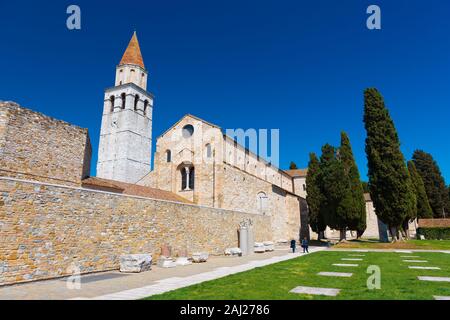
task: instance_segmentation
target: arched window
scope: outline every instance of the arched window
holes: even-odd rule
[[[139,95],[136,94],[135,96],[134,105],[134,109],[136,112],[137,108],[137,107],[139,99]]]
[[[167,150],[166,153],[166,162],[170,163],[171,161],[171,150]]]
[[[263,192],[259,192],[257,195],[257,208],[258,212],[259,212],[263,214],[267,211],[267,199],[268,201],[267,195]]]
[[[121,94],[122,102],[122,109],[125,109],[126,99],[126,94],[124,93]]]
[[[210,144],[207,144],[206,147],[206,156],[207,158],[211,158],[212,154],[212,148]]]
[[[115,98],[116,97],[112,96],[110,98],[111,107],[110,111],[113,112],[114,112],[114,108]]]
[[[194,190],[195,182],[195,168],[193,167],[191,167],[189,171],[189,189]]]
[[[181,190],[183,191],[194,190],[195,184],[195,168],[192,166],[185,166],[180,169],[181,179]]]
[[[149,102],[150,101],[146,100],[144,102],[144,117],[146,115],[147,111],[147,109]]]
[[[186,168],[182,168],[180,172],[181,172],[181,190],[186,190],[187,188],[187,173]]]

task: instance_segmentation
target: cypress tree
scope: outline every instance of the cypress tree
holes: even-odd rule
[[[291,161],[290,164],[289,169],[292,170],[298,169],[297,164],[296,166],[295,162]]]
[[[321,206],[321,213],[324,218],[327,225],[331,228],[340,230],[341,234],[341,240],[345,239],[345,235],[348,224],[349,217],[346,208],[351,205],[351,193],[350,193],[348,180],[345,174],[343,163],[336,158],[336,149],[332,146],[327,144],[322,147],[322,155],[320,161],[320,180],[321,192],[324,196],[324,200]]]
[[[413,161],[408,161],[408,168],[416,194],[417,202],[417,218],[433,218],[433,212],[431,207],[429,203],[428,197],[426,193],[424,183],[421,176],[417,171],[416,167]]]
[[[438,165],[432,156],[432,155],[421,150],[416,150],[413,154],[413,160],[418,172],[422,178],[430,205],[433,211],[433,216],[436,218],[443,217],[446,209],[448,205],[449,197],[445,182]]]
[[[365,89],[364,96],[365,100],[364,117],[365,128],[367,132],[366,145],[366,152],[368,160],[368,166],[369,186],[371,197],[373,201],[377,216],[388,226],[393,240],[401,237],[398,231],[403,224],[406,218],[414,214],[416,210],[416,201],[411,180],[406,166],[404,157],[400,150],[400,143],[396,129],[382,98],[381,94],[374,88]]]
[[[320,207],[322,203],[323,199],[323,195],[321,193],[319,177],[320,175],[320,164],[318,159],[315,153],[310,153],[309,158],[308,170],[306,180],[306,189],[307,193],[306,200],[308,205],[309,219],[309,224],[312,230],[318,234],[318,240],[320,240],[326,227],[325,222],[321,214]]]
[[[339,150],[339,157],[342,162],[347,182],[349,185],[347,189],[349,201],[346,201],[342,203],[341,209],[347,212],[347,219],[348,227],[352,230],[356,230],[358,238],[363,234],[366,228],[366,212],[364,195],[362,183],[361,184],[359,171],[355,161],[351,146],[350,141],[346,133],[342,131],[341,136],[341,146]]]

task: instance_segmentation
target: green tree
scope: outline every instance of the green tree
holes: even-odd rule
[[[433,218],[433,212],[428,199],[425,188],[424,183],[421,176],[417,171],[416,166],[412,160],[408,162],[408,168],[416,194],[417,202],[417,218]]]
[[[340,230],[341,236],[341,240],[345,239],[345,235],[349,219],[347,208],[351,205],[351,199],[348,180],[346,176],[343,164],[336,156],[336,149],[332,146],[327,144],[322,147],[322,155],[320,161],[320,179],[321,193],[325,196],[321,208],[321,213],[324,218],[327,225],[331,228]]]
[[[433,211],[433,216],[437,218],[444,216],[444,213],[447,208],[449,200],[449,196],[444,179],[438,165],[432,156],[432,155],[421,150],[416,150],[413,154],[413,160],[418,172],[422,178],[430,205]]]
[[[290,164],[289,169],[292,170],[298,169],[298,168],[295,162],[291,161]]]
[[[366,151],[368,163],[369,189],[377,215],[389,228],[393,241],[402,237],[399,231],[407,217],[413,215],[416,210],[416,200],[410,176],[406,166],[404,157],[400,150],[400,143],[396,129],[387,109],[385,106],[383,98],[376,88],[370,88],[365,90],[364,95],[365,100],[364,115],[364,122],[367,133],[366,144]]]
[[[350,230],[356,230],[358,238],[363,234],[366,228],[366,212],[363,188],[361,183],[359,171],[355,161],[352,149],[348,136],[345,132],[341,132],[341,145],[339,151],[339,158],[343,165],[346,181],[350,185],[346,189],[347,193],[344,199],[347,199],[347,201],[342,202],[340,208],[347,213],[346,214],[347,223]]]
[[[309,220],[309,224],[312,230],[318,234],[318,241],[323,237],[323,233],[326,228],[326,225],[320,210],[321,205],[323,200],[323,196],[321,192],[319,179],[320,173],[320,164],[318,159],[315,153],[310,153],[309,158],[308,170],[306,180],[306,188],[307,194],[306,199],[308,206]]]

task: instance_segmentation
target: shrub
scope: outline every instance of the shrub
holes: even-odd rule
[[[419,227],[417,230],[417,235],[423,235],[427,240],[436,239],[441,240],[439,239],[446,240],[450,240],[450,227],[429,228],[423,227]]]

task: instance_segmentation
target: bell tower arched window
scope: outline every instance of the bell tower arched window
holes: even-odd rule
[[[114,112],[114,108],[115,98],[116,97],[112,96],[110,98],[111,107],[110,105],[110,111],[113,112]]]
[[[150,101],[146,100],[144,102],[144,109],[143,113],[144,111],[144,117],[146,115],[147,111],[147,109],[149,102]]]
[[[126,101],[126,94],[124,93],[121,94],[122,104],[122,109],[125,109]]]
[[[134,105],[134,110],[137,111],[137,107],[139,100],[139,95],[136,94],[135,96]]]

